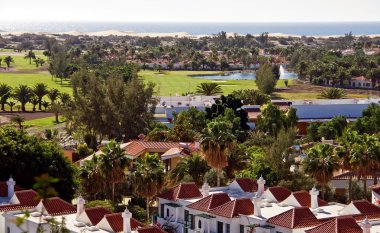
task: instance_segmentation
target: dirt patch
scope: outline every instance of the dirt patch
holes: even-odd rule
[[[1,122],[5,122],[6,120],[11,118],[16,115],[19,115],[25,118],[26,121],[31,120],[43,118],[54,116],[54,113],[37,111],[35,112],[16,112],[14,111],[13,113],[9,112],[0,112],[0,116],[2,120]]]

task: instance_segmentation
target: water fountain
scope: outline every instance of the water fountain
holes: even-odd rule
[[[278,79],[284,79],[285,77],[285,70],[283,66],[284,65],[280,65],[279,70],[280,78]]]

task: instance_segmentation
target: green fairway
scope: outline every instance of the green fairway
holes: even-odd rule
[[[32,126],[36,126],[40,127],[47,126],[56,125],[55,118],[55,116],[53,116],[49,117],[42,118],[26,121],[23,123],[26,125],[32,127]],[[64,120],[64,118],[63,117],[59,117],[59,121],[61,124]]]
[[[11,56],[15,62],[11,63],[11,68],[17,69],[18,70],[22,70],[29,71],[37,69],[35,64],[32,58],[31,64],[29,64],[29,59],[25,59],[24,56],[25,56],[27,52],[19,52],[21,53],[10,51],[9,49],[5,50],[0,50],[0,59],[3,59],[2,65],[2,67],[5,67],[6,65],[4,61],[5,56]],[[34,52],[37,58],[41,58],[41,59],[45,60],[44,68],[45,67],[47,66],[47,59],[43,54],[42,56],[42,51],[38,50],[36,50],[32,52]]]
[[[257,87],[255,81],[251,80],[210,80],[195,78],[188,75],[211,74],[215,74],[220,72],[210,71],[169,71],[161,73],[154,71],[142,71],[138,74],[146,81],[150,81],[156,83],[156,87],[158,91],[157,95],[166,96],[179,94],[180,95],[187,92],[195,92],[197,87],[200,83],[209,82],[215,82],[219,84],[222,88],[224,94],[229,94],[235,90],[244,89],[256,89]],[[286,86],[285,85],[283,80],[279,80],[277,84],[277,88],[282,88]],[[290,79],[289,84],[293,83]]]
[[[60,85],[60,80],[55,81],[48,72],[41,72],[37,73],[0,73],[0,83],[4,83],[8,84],[13,87],[17,87],[18,85],[23,84],[33,87],[36,83],[45,83],[50,88],[56,88],[61,92],[63,92],[71,94],[72,92],[71,86],[69,81],[63,81],[63,85]]]

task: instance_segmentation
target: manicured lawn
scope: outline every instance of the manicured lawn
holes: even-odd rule
[[[189,76],[189,75],[210,74],[215,74],[219,72],[211,71],[170,71],[159,73],[156,71],[142,71],[138,74],[146,81],[150,81],[156,83],[156,87],[158,92],[157,94],[163,96],[176,95],[176,94],[180,95],[187,92],[195,92],[197,87],[200,83],[207,82],[215,82],[219,84],[222,88],[224,94],[229,94],[235,90],[244,89],[257,89],[255,81],[251,80],[212,80],[200,79]],[[284,80],[279,80],[277,86],[279,88],[285,87]],[[293,83],[289,80],[289,84]]]
[[[25,125],[30,126],[36,126],[40,127],[47,126],[56,125],[55,120],[55,116],[53,116],[49,117],[42,118],[26,121],[24,123]],[[62,123],[64,119],[65,118],[59,117],[60,124],[61,123]]]
[[[31,64],[29,64],[29,59],[25,59],[24,56],[25,56],[27,52],[22,52],[20,53],[11,51],[10,52],[8,48],[7,50],[0,50],[0,59],[3,59],[1,66],[4,67],[6,66],[4,59],[7,56],[11,56],[15,62],[11,63],[11,68],[14,68],[18,70],[36,70],[36,66],[34,62],[33,64],[33,58]],[[46,61],[45,62],[44,66],[46,67],[47,63],[47,58],[41,54],[43,51],[34,50],[36,51],[32,51],[37,55],[35,56],[41,58]]]
[[[31,87],[35,85],[37,83],[43,83],[47,84],[49,88],[57,88],[59,91],[71,94],[72,93],[72,89],[68,80],[63,82],[63,85],[60,85],[60,80],[55,81],[48,72],[44,71],[46,72],[30,73],[0,73],[0,83],[4,83],[8,84],[13,87],[17,87],[18,85],[23,84],[27,85]]]

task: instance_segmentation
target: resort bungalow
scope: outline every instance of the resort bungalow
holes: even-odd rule
[[[358,77],[353,77],[350,82],[350,86],[352,87],[365,88],[372,88],[374,87],[370,79],[366,79],[364,76],[360,76]]]

